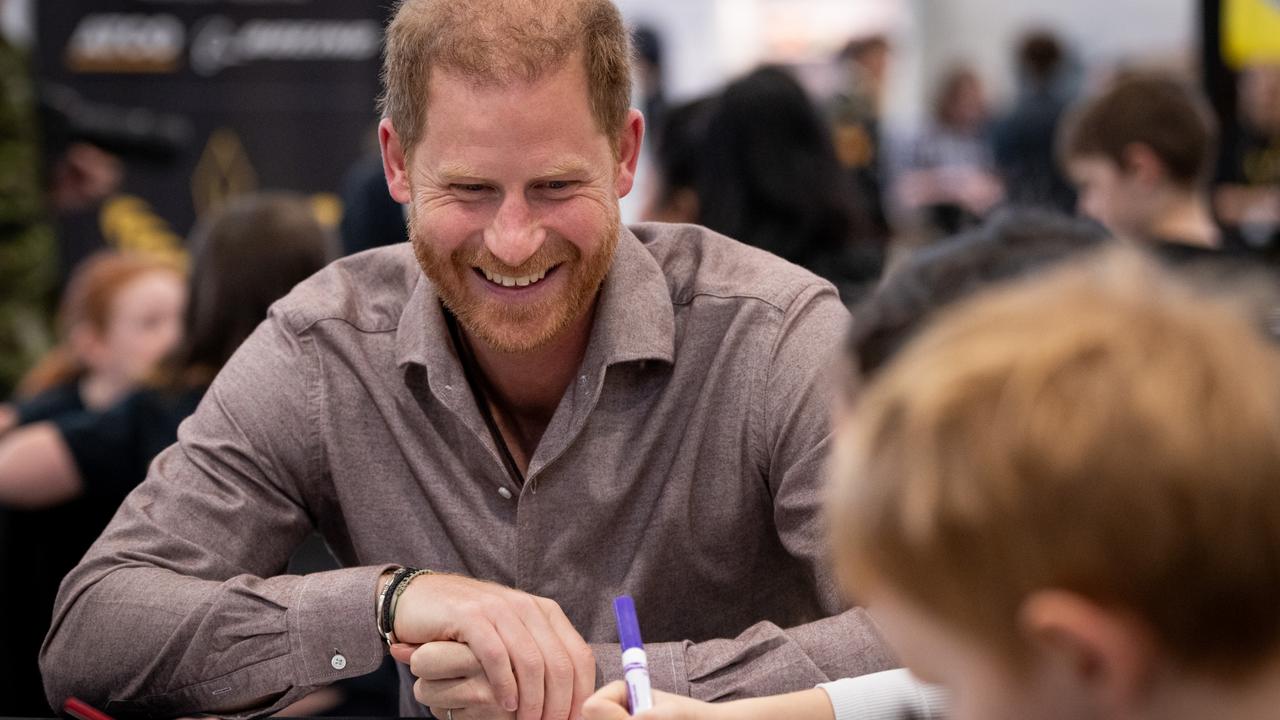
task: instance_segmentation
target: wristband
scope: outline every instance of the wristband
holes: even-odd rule
[[[375,621],[379,634],[386,638],[389,632],[388,620],[389,600],[400,579],[412,572],[412,568],[401,567],[395,570],[391,578],[379,593],[376,609]]]
[[[396,612],[399,600],[412,581],[419,576],[432,574],[432,571],[424,569],[414,569],[398,580],[392,579],[397,584],[387,604],[386,613],[388,619],[386,637],[389,645],[397,643],[394,632]]]

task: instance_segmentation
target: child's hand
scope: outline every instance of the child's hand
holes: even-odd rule
[[[635,717],[651,720],[711,720],[718,717],[716,706],[687,698],[654,690],[654,708]],[[627,689],[625,683],[617,681],[602,688],[589,698],[583,706],[584,720],[626,720],[630,718],[627,707]]]

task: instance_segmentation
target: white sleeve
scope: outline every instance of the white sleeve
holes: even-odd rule
[[[903,668],[825,683],[818,686],[826,692],[832,704],[836,720],[943,720],[947,704],[947,695],[943,687],[923,684]]]

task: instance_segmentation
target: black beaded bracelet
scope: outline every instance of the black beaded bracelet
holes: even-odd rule
[[[383,589],[378,600],[378,611],[377,624],[379,632],[385,637],[389,637],[392,628],[390,614],[390,598],[395,589],[406,576],[414,572],[414,568],[401,567],[396,571]]]

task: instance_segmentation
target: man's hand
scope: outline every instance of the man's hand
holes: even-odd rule
[[[722,712],[725,706],[718,706],[654,690],[654,708],[639,714],[637,718],[653,720],[716,720],[722,717],[728,717]],[[617,681],[602,688],[586,701],[583,707],[584,720],[629,720],[627,688],[624,682]]]
[[[442,718],[452,708],[454,720],[510,717],[513,711],[517,720],[566,720],[579,717],[581,706],[595,687],[595,659],[589,647],[554,601],[486,582],[450,575],[424,575],[415,579],[400,598],[395,617],[395,636],[408,646],[396,646],[391,651],[398,661],[408,663],[417,680],[414,689],[416,699]]]

